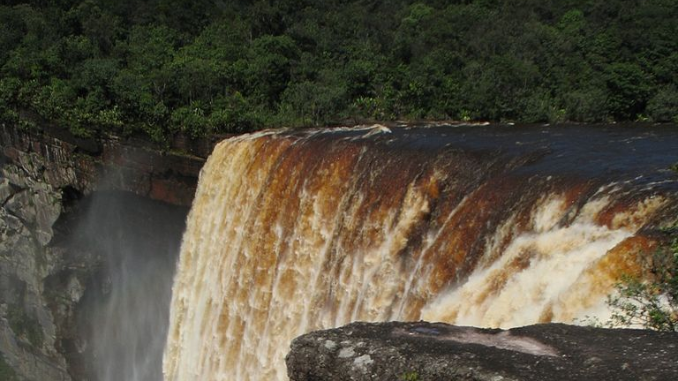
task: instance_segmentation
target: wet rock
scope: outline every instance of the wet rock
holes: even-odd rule
[[[14,161],[4,164],[0,169],[0,261],[0,354],[5,365],[11,368],[20,380],[61,381],[70,380],[65,360],[56,347],[57,328],[51,311],[47,306],[47,299],[43,284],[45,279],[55,267],[60,258],[51,255],[48,245],[54,236],[53,225],[62,213],[61,192],[53,188],[44,177],[44,168],[38,155],[20,152],[14,152]]]
[[[506,330],[482,329],[424,322],[410,323],[393,322],[389,323],[354,323],[340,328],[309,333],[294,340],[286,360],[289,376],[291,381],[398,380],[468,380],[479,381],[540,380],[678,380],[678,333],[662,333],[640,330],[615,330],[554,324],[538,325]]]

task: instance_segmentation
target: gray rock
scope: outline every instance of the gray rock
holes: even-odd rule
[[[64,368],[47,357],[30,350],[18,342],[14,333],[5,321],[0,320],[0,346],[2,349],[2,355],[4,359],[16,372],[22,380],[31,381],[69,381],[72,379]]]
[[[21,235],[25,228],[22,222],[16,217],[7,213],[7,212],[4,208],[0,208],[0,239],[0,254],[8,252],[10,248],[14,247],[19,236]],[[28,235],[27,230],[24,234]]]
[[[26,224],[34,228],[33,230],[40,245],[45,246],[51,239],[53,235],[52,226],[61,214],[61,194],[53,190],[50,185],[43,183],[34,183],[31,188],[15,193],[5,204],[5,208],[8,212],[17,217]]]
[[[172,152],[149,143],[140,141],[132,141],[128,142],[112,136],[104,136],[98,140],[87,141],[62,134],[50,129],[43,131],[22,131],[11,125],[0,124],[0,151],[16,168],[9,170],[1,169],[3,177],[7,178],[10,183],[21,188],[30,188],[29,183],[33,181],[45,182],[56,189],[68,188],[81,194],[87,194],[95,190],[122,190],[176,205],[190,206],[197,184],[198,176],[206,157],[210,154],[217,140],[204,140],[199,147],[193,147],[186,141],[177,141]]]
[[[66,288],[66,294],[71,302],[77,302],[81,299],[85,292],[85,287],[75,274],[71,274],[68,280]]]
[[[10,366],[21,380],[52,381],[70,380],[63,356],[57,352],[56,334],[57,328],[45,297],[43,283],[59,258],[48,255],[49,250],[47,246],[53,236],[53,226],[62,212],[61,192],[46,182],[42,175],[43,166],[37,154],[18,154],[18,161],[1,167],[0,191],[0,269],[0,351],[3,361]]]
[[[6,178],[0,178],[0,205],[4,205],[7,200],[14,194],[14,191],[8,179]]]
[[[25,175],[19,168],[13,165],[7,165],[2,168],[1,174],[3,178],[7,180],[8,183],[19,188],[26,188],[27,177]]]
[[[25,173],[26,176],[30,178],[37,179],[42,177],[42,173],[44,170],[44,160],[37,153],[31,152],[29,153],[22,153],[18,158],[18,164]]]
[[[663,333],[640,330],[616,330],[553,324],[537,325],[507,330],[495,330],[453,326],[441,323],[416,322],[412,323],[393,322],[389,323],[354,323],[340,328],[314,332],[296,338],[286,359],[289,377],[291,381],[398,380],[416,381],[431,380],[505,381],[518,380],[678,380],[678,333]]]
[[[6,202],[5,207],[7,211],[21,220],[26,224],[32,224],[36,221],[37,209],[34,198],[29,190],[25,189],[15,194]]]

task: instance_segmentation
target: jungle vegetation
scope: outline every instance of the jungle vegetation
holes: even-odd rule
[[[524,122],[678,121],[678,3],[674,0],[291,0],[40,0],[26,1],[4,0],[0,6],[0,121],[30,128],[40,124],[65,128],[84,138],[102,133],[141,134],[161,143],[180,131],[193,138],[215,133],[250,131],[264,127],[322,125],[368,120],[442,120]]]

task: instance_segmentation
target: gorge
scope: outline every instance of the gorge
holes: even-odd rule
[[[665,239],[659,229],[673,223],[678,213],[678,176],[668,168],[678,161],[676,126],[627,125],[593,126],[545,126],[392,125],[351,128],[268,131],[232,137],[218,144],[203,168],[203,158],[211,151],[211,141],[197,148],[178,141],[172,150],[157,150],[111,139],[86,151],[83,144],[3,128],[3,228],[1,325],[4,341],[19,344],[0,346],[3,358],[23,379],[58,380],[159,380],[164,337],[164,380],[286,380],[284,358],[292,339],[311,330],[336,327],[355,321],[425,320],[477,326],[509,328],[533,323],[572,322],[588,315],[606,319],[605,297],[622,273],[639,273],[641,258]],[[173,282],[179,237],[201,166],[201,177],[187,224]],[[27,215],[11,205],[30,205],[32,200],[55,207]],[[31,329],[12,323],[11,306],[23,311]],[[29,369],[36,363],[45,364],[43,369]]]

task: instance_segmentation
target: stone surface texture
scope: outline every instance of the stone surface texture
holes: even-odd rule
[[[171,148],[159,149],[146,142],[107,137],[96,140],[83,140],[59,131],[26,131],[0,124],[0,375],[10,381],[64,381],[73,379],[72,374],[79,374],[77,359],[83,349],[78,341],[74,323],[77,306],[103,261],[92,253],[75,252],[60,244],[56,226],[74,210],[79,199],[95,191],[125,191],[174,205],[189,206],[193,198],[200,169],[211,148],[211,143],[177,139]]]
[[[146,141],[131,139],[126,140],[113,136],[108,136],[95,140],[85,140],[76,138],[64,133],[36,131],[23,131],[8,125],[0,125],[0,157],[6,162],[12,163],[29,172],[39,170],[45,182],[49,184],[55,189],[69,188],[84,194],[97,190],[117,190],[133,192],[138,195],[175,205],[190,206],[195,191],[200,170],[216,141],[222,137],[217,137],[209,141],[193,142],[189,140],[178,138],[168,147],[159,147]]]
[[[678,380],[678,333],[663,333],[640,330],[617,330],[554,324],[536,325],[508,330],[486,329],[453,326],[441,323],[416,322],[410,323],[392,322],[388,323],[354,323],[340,328],[313,332],[296,338],[286,359],[289,377],[291,381],[398,380],[412,381],[435,380],[493,381],[526,380],[648,380]]]
[[[47,301],[50,290],[45,288],[44,282],[61,264],[61,259],[48,246],[54,235],[53,226],[62,213],[62,193],[50,180],[50,174],[38,154],[15,151],[11,162],[5,162],[0,170],[0,354],[4,363],[11,367],[19,380],[70,380],[64,358],[57,347],[57,329],[54,316]],[[66,177],[73,174],[65,171]]]

